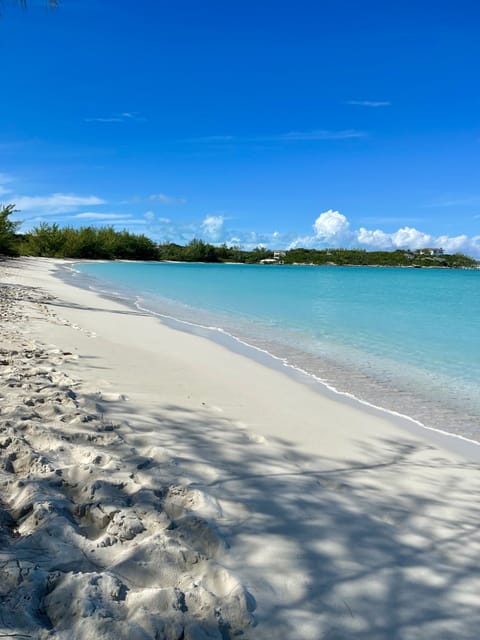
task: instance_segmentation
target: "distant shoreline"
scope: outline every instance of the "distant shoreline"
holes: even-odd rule
[[[375,268],[385,268],[408,269],[428,269],[451,270],[471,270],[473,271],[480,270],[480,265],[471,267],[465,266],[458,266],[426,265],[398,265],[376,264],[347,264],[327,263],[323,264],[307,263],[300,263],[278,264],[269,263],[261,265],[268,267],[282,266],[286,267],[297,266],[326,267],[354,267],[358,268],[362,267]],[[240,264],[242,263],[237,263],[225,262],[225,264]],[[176,261],[180,263],[183,261]]]
[[[467,266],[461,266],[423,265],[398,265],[376,264],[346,264],[326,263],[322,264],[308,263],[270,263],[266,264],[237,262],[231,261],[214,262],[198,261],[176,260],[132,260],[120,258],[116,259],[105,259],[103,258],[93,259],[68,258],[64,260],[73,263],[94,263],[101,262],[136,263],[181,264],[228,265],[255,266],[270,267],[295,267],[299,266],[306,267],[324,267],[373,268],[406,269],[416,269],[453,270],[462,270],[475,271],[480,270],[480,265],[471,267]]]

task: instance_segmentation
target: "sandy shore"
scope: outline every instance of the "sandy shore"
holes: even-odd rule
[[[480,527],[478,447],[456,449],[454,443],[418,429],[407,429],[387,415],[344,402],[198,336],[168,328],[157,319],[54,278],[55,261],[26,259],[0,264],[0,606],[0,638],[224,640],[238,637],[246,640],[477,639],[480,622]]]

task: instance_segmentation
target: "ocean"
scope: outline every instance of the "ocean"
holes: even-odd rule
[[[367,403],[409,417],[425,426],[480,441],[480,271],[432,269],[240,265],[224,264],[96,262],[75,264],[72,276],[75,284],[118,297],[185,330],[202,330],[206,336],[252,346],[251,353],[268,354],[292,370],[305,372],[311,381],[322,384]]]

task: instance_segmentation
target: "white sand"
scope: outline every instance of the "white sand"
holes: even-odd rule
[[[228,639],[238,637],[248,640],[433,639],[477,639],[480,622],[480,542],[478,494],[480,479],[477,448],[470,448],[471,460],[441,446],[428,432],[408,431],[387,416],[314,389],[203,338],[166,327],[158,320],[53,278],[54,261],[34,259],[0,264],[0,282],[1,286],[0,417],[0,638]]]

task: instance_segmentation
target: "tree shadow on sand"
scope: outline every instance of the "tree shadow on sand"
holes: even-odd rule
[[[475,498],[480,487],[479,465],[446,460],[439,450],[405,437],[398,441],[382,439],[355,460],[335,460],[310,456],[284,442],[259,438],[201,409],[194,412],[178,406],[165,406],[146,414],[124,406],[121,413],[129,412],[128,440],[138,449],[155,445],[169,452],[172,462],[168,470],[152,464],[151,477],[167,482],[172,469],[191,488],[204,494],[203,506],[192,506],[217,526],[230,547],[224,563],[238,572],[257,602],[255,638],[285,638],[338,639],[475,638],[480,620],[477,597],[480,586],[480,569],[478,562],[480,547],[480,508]],[[106,407],[106,413],[115,416],[115,406]]]
[[[445,459],[440,451],[406,437],[396,441],[381,439],[353,459],[314,457],[277,438],[266,439],[228,421],[202,405],[196,410],[161,403],[147,411],[121,399],[109,401],[94,394],[81,394],[64,388],[65,403],[77,406],[47,420],[36,419],[35,393],[29,391],[33,404],[5,428],[17,430],[18,442],[2,440],[2,454],[11,467],[2,469],[6,492],[15,489],[17,504],[3,520],[2,572],[18,582],[15,598],[30,597],[30,613],[16,632],[31,630],[32,624],[54,629],[63,622],[51,618],[62,602],[82,602],[113,621],[132,591],[141,589],[145,610],[151,612],[156,605],[145,594],[161,587],[168,590],[177,627],[157,637],[187,637],[223,639],[240,637],[252,639],[345,640],[474,639],[480,623],[477,595],[480,587],[480,507],[475,499],[480,485],[479,465]],[[143,553],[141,543],[147,532],[156,538],[156,550]],[[0,618],[10,630],[16,610],[8,593],[9,614]],[[38,581],[36,589],[28,591],[25,574]],[[74,463],[68,469],[61,466],[69,449]],[[201,587],[208,595],[198,604],[194,595]],[[163,629],[161,619],[151,620],[151,629]],[[67,604],[62,616],[73,615]],[[61,594],[55,607],[52,603],[55,594]],[[199,625],[196,637],[191,625]]]

